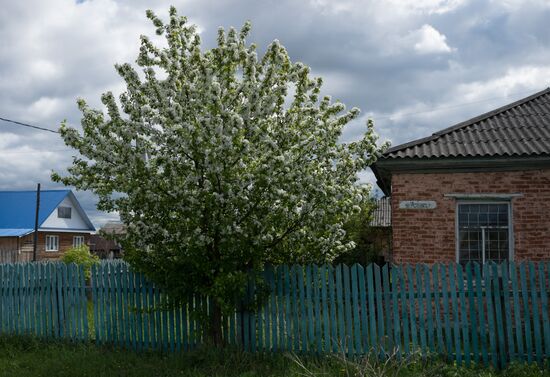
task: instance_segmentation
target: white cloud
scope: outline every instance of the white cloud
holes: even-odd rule
[[[498,6],[503,7],[509,10],[514,11],[531,6],[543,7],[550,8],[550,1],[546,0],[491,0],[491,2]]]
[[[49,117],[53,115],[58,113],[62,105],[62,100],[58,98],[46,97],[42,97],[37,100],[31,104],[31,105],[28,109],[28,119],[41,119],[44,117]]]
[[[349,12],[358,13],[369,12],[369,9],[386,9],[388,14],[393,14],[397,13],[406,14],[442,14],[454,11],[461,6],[468,0],[388,0],[383,1],[371,0],[341,0],[337,1],[323,0],[310,0],[310,3],[326,12],[335,14]]]
[[[412,33],[416,41],[414,44],[414,50],[421,54],[448,53],[452,51],[452,50],[448,45],[446,41],[446,36],[441,33],[432,26],[428,24],[424,24],[421,28]]]
[[[41,80],[45,77],[52,78],[50,79],[55,79],[59,78],[61,71],[60,66],[51,61],[46,59],[36,59],[38,60],[31,61],[29,65],[29,72],[31,76],[35,79]]]
[[[466,3],[466,0],[415,0],[411,1],[407,0],[390,0],[389,2],[395,6],[406,10],[410,12],[422,13],[431,14],[442,14],[454,11],[461,6]]]
[[[512,93],[523,92],[533,92],[536,90],[541,90],[549,85],[550,81],[550,67],[546,66],[537,66],[528,65],[510,68],[502,75],[485,80],[479,80],[458,85],[456,91],[456,96],[463,101],[475,101],[480,99],[498,96],[506,96]]]

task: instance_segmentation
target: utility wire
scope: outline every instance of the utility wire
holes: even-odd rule
[[[53,149],[49,150],[40,150],[20,151],[16,151],[18,150],[13,151],[7,150],[1,151],[1,155],[10,154],[20,154],[24,155],[31,154],[42,154],[56,152],[66,152],[69,150],[67,149]]]
[[[13,120],[0,117],[1,122],[2,121],[11,123],[25,127],[31,128],[35,129],[49,132],[59,134],[59,132],[58,131],[42,127],[36,126],[21,122]]]

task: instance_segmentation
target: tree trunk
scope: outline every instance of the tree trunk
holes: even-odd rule
[[[209,322],[208,333],[209,340],[211,344],[217,347],[222,347],[224,344],[222,333],[222,312],[220,306],[215,299],[212,302],[212,308]]]

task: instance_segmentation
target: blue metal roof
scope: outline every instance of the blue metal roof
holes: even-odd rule
[[[17,236],[21,236],[29,233],[34,230],[36,203],[36,191],[0,191],[0,237]],[[40,196],[39,227],[66,197],[69,195],[74,198],[79,210],[78,202],[70,190],[42,190]],[[91,230],[93,230],[93,226],[82,210],[83,219],[90,225]]]
[[[0,229],[0,237],[19,237],[32,233],[35,229]]]

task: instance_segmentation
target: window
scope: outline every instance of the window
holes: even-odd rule
[[[46,250],[47,252],[51,252],[58,251],[59,249],[59,237],[55,235],[46,235]]]
[[[70,219],[71,217],[71,207],[60,207],[62,206],[58,207],[58,218],[65,218]]]
[[[73,247],[80,247],[84,245],[84,236],[74,236],[73,239]]]
[[[512,237],[510,213],[510,204],[507,202],[494,202],[492,203],[459,203],[458,206],[457,242],[458,258],[459,263],[464,264],[468,262],[476,262],[483,263],[491,261],[499,263],[510,259],[511,251],[511,241]]]

